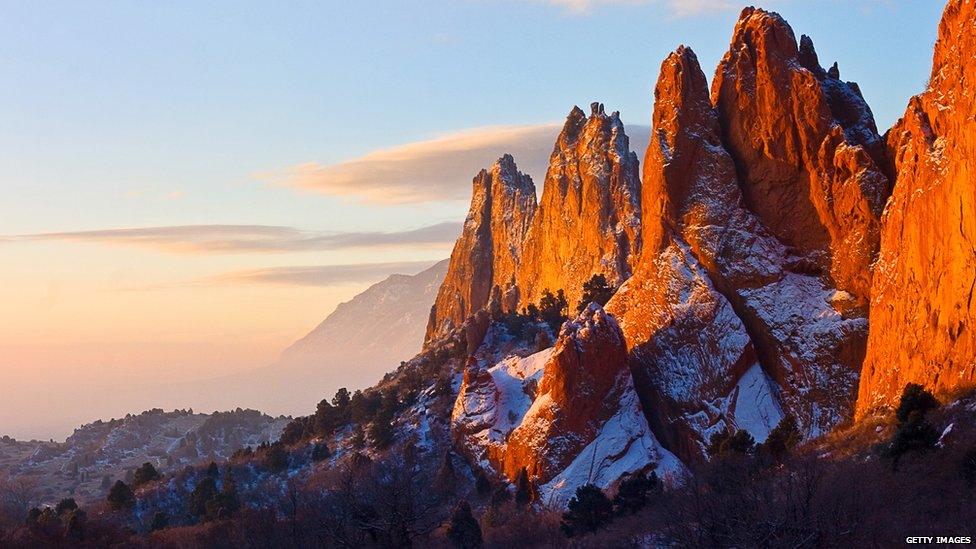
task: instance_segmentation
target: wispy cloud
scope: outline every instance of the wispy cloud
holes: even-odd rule
[[[659,5],[664,7],[673,15],[680,17],[731,10],[741,7],[741,4],[728,0],[530,0],[536,2],[542,2],[563,8],[571,13],[585,13],[598,6],[611,5]]]
[[[316,266],[290,266],[238,271],[215,276],[198,281],[199,284],[216,285],[263,284],[298,286],[331,286],[344,283],[365,282],[382,279],[393,274],[414,274],[432,266],[435,262],[427,261],[408,261],[404,262],[374,263]]]
[[[331,165],[308,162],[271,173],[259,174],[259,178],[279,185],[377,204],[398,204],[431,201],[467,201],[470,197],[470,182],[479,170],[487,167],[504,153],[513,154],[520,171],[531,175],[541,185],[560,124],[545,124],[531,126],[485,127],[444,135],[438,138],[375,151],[359,158]],[[628,126],[633,149],[642,154],[647,142],[647,126]]]
[[[112,229],[85,231],[45,233],[0,237],[0,241],[59,241],[136,246],[173,253],[264,253],[336,250],[354,248],[450,245],[460,233],[461,224],[457,222],[444,222],[417,228],[395,231],[317,232],[301,230],[293,227],[261,225],[192,225]]]

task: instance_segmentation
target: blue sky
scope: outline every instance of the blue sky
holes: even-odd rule
[[[541,184],[545,162],[559,123],[574,105],[599,100],[631,126],[637,148],[651,116],[652,92],[661,60],[680,43],[694,48],[708,76],[727,47],[741,5],[727,0],[545,0],[236,2],[64,1],[4,1],[0,29],[0,249],[0,374],[17,393],[0,412],[0,434],[59,434],[77,420],[132,411],[107,407],[54,417],[13,416],[16,407],[38,402],[37,380],[24,371],[50,372],[45,395],[58,398],[52,384],[63,378],[67,388],[146,370],[187,379],[260,366],[320,321],[334,306],[394,270],[421,271],[422,265],[448,255],[476,171],[506,151]],[[927,78],[942,3],[931,1],[835,0],[774,0],[763,6],[782,13],[798,33],[812,36],[823,64],[839,61],[842,78],[859,82],[882,131],[893,123]],[[285,273],[318,268],[299,285]],[[183,405],[174,399],[149,405]]]

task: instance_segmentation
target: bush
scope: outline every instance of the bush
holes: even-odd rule
[[[895,460],[895,466],[900,457],[909,452],[923,452],[933,448],[938,440],[939,432],[920,413],[912,413],[907,421],[899,425],[887,449],[887,455]]]
[[[909,383],[904,388],[896,414],[899,423],[906,423],[914,412],[924,416],[929,411],[939,407],[939,402],[932,394],[919,384]]]
[[[553,332],[558,334],[561,326],[568,318],[567,316],[568,306],[563,290],[558,290],[555,296],[547,288],[544,292],[539,305],[539,312],[540,320],[548,324]]]
[[[561,528],[567,537],[572,537],[576,535],[594,532],[608,524],[613,519],[613,505],[609,498],[596,485],[589,484],[578,487],[574,496],[568,503],[568,509],[562,516]]]

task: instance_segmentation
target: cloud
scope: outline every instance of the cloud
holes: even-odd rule
[[[355,159],[330,165],[309,162],[271,173],[259,174],[258,177],[274,184],[377,204],[399,204],[432,201],[468,201],[471,193],[470,182],[480,169],[486,168],[504,153],[514,155],[520,171],[530,174],[537,183],[541,185],[556,138],[561,127],[560,123],[530,126],[483,127],[444,135],[435,139],[411,143],[373,152]],[[646,146],[649,129],[645,126],[628,127],[633,150],[641,154]]]
[[[382,279],[394,274],[414,274],[432,266],[435,262],[427,261],[406,261],[404,262],[375,263],[316,266],[295,266],[277,267],[238,271],[220,275],[201,280],[199,284],[214,285],[263,284],[297,286],[331,286],[339,284],[365,282]]]
[[[461,224],[457,222],[444,222],[417,228],[391,232],[375,231],[345,232],[313,232],[285,226],[253,225],[193,225],[113,229],[86,231],[41,233],[8,237],[0,237],[0,241],[62,241],[136,246],[173,253],[265,253],[333,250],[355,248],[410,246],[435,246],[452,244],[460,233]]]
[[[532,0],[537,2],[542,1],[548,4],[561,7],[572,13],[586,13],[595,7],[609,5],[628,5],[632,6],[647,5],[661,5],[667,8],[671,14],[681,17],[736,9],[740,5],[730,0]]]

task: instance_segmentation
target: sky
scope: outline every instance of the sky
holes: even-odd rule
[[[642,157],[659,63],[680,43],[694,48],[708,77],[727,47],[741,3],[722,0],[416,0],[248,2],[5,1],[0,26],[0,408],[0,433],[22,438],[62,438],[83,422],[157,406],[207,405],[162,392],[122,397],[131,388],[217,377],[272,364],[283,348],[309,331],[337,305],[393,272],[414,273],[448,255],[464,216],[473,175],[506,151],[541,185],[554,137],[571,106],[598,101],[619,112]],[[888,0],[771,0],[763,6],[781,13],[799,34],[811,35],[824,66],[838,60],[842,78],[858,82],[883,132],[928,79],[941,2]]]

